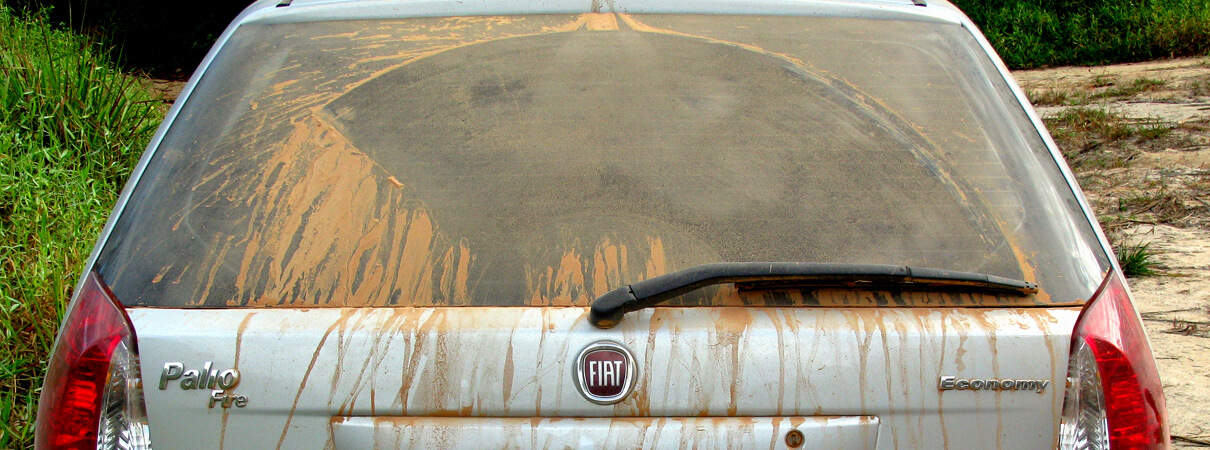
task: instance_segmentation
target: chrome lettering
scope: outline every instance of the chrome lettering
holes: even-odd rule
[[[216,402],[221,402],[225,400],[225,395],[223,391],[219,390],[212,391],[212,392],[208,406],[209,408],[213,408]]]
[[[1041,394],[1051,384],[1050,380],[979,379],[959,379],[954,376],[943,375],[939,377],[938,386],[938,390],[995,390],[1000,391],[1009,390],[1034,391]]]
[[[223,370],[214,367],[214,363],[206,361],[201,370],[193,369],[186,370],[185,365],[179,362],[165,362],[160,378],[159,389],[163,390],[167,389],[168,381],[178,380],[182,389],[231,389],[238,385],[240,380],[240,375],[238,370],[234,368]]]
[[[184,372],[180,385],[182,389],[194,389],[198,387],[199,371],[197,370],[191,369]]]
[[[211,390],[208,402],[208,407],[213,408],[217,405],[223,408],[229,408],[233,406],[240,408],[246,407],[249,402],[248,396],[233,393],[229,391],[239,386],[241,376],[238,370],[234,368],[222,370],[215,368],[214,362],[206,361],[203,365],[201,370],[193,369],[187,369],[182,362],[168,362],[164,364],[159,383],[159,390],[167,389],[169,381],[179,380],[180,387],[185,390],[204,389]]]
[[[199,388],[208,388],[213,389],[211,382],[212,378],[210,376],[211,369],[214,363],[207,361],[200,372],[199,380],[197,386]]]
[[[243,395],[227,393],[222,390],[213,390],[210,397],[208,405],[209,408],[214,408],[216,403],[223,408],[229,408],[233,405],[237,407],[242,408],[246,406],[248,402],[248,398]]]
[[[218,374],[217,378],[218,380],[217,384],[219,388],[224,390],[233,388],[237,386],[239,382],[239,373],[234,369],[227,369]]]
[[[953,386],[953,380],[957,380],[957,376],[952,376],[942,375],[940,381],[937,386],[941,391],[952,390]]]
[[[177,362],[168,362],[164,364],[164,368],[160,378],[159,387],[160,390],[166,390],[168,381],[180,378],[184,371],[184,364]]]

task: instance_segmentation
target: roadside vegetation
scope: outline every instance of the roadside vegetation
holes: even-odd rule
[[[1157,264],[1154,253],[1150,249],[1150,243],[1144,243],[1120,247],[1115,249],[1123,273],[1128,277],[1152,276],[1157,274],[1156,268]]]
[[[1201,56],[1210,51],[1210,2],[1204,0],[952,0],[978,25],[1011,69],[1021,69],[1065,65],[1094,65],[1186,56]],[[54,5],[53,22],[72,24],[78,32],[90,33],[103,32],[105,41],[122,49],[122,64],[166,75],[187,75],[227,24],[248,4],[251,0],[214,0],[206,2],[148,2],[141,0],[5,0],[10,5],[37,10],[41,6]]]
[[[1161,148],[1169,142],[1162,140],[1176,128],[1157,119],[1135,120],[1101,107],[1081,105],[1068,108],[1044,120],[1080,183],[1085,189],[1105,187],[1112,182],[1106,175],[1114,169],[1125,169],[1132,166],[1132,161],[1149,148]],[[1193,208],[1165,185],[1166,176],[1157,181],[1145,180],[1114,197],[1117,204],[1114,209],[1097,208],[1102,227],[1113,244],[1119,264],[1127,277],[1157,276],[1157,260],[1149,242],[1141,242],[1132,231],[1140,224],[1178,224],[1190,215]]]
[[[1155,257],[1156,251],[1139,231],[1157,225],[1210,228],[1210,170],[1193,163],[1210,143],[1210,123],[1199,113],[1176,119],[1157,117],[1163,111],[1198,109],[1210,98],[1210,75],[1206,75],[1206,62],[1195,62],[1164,72],[1141,68],[1127,75],[1095,69],[1065,72],[1061,82],[1031,80],[1027,73],[1018,72],[1031,102],[1040,109],[1048,128],[1098,214],[1102,226],[1113,243],[1121,266],[1128,277],[1166,274]],[[1166,73],[1166,79],[1153,78],[1155,73]]]
[[[64,309],[87,255],[121,189],[163,113],[159,102],[139,81],[115,69],[107,54],[87,39],[49,26],[43,16],[33,15],[18,20],[7,7],[0,5],[0,332],[3,345],[0,349],[0,448],[31,448],[35,415],[45,364]]]
[[[1185,56],[1201,56],[1210,51],[1210,2],[1202,0],[953,0],[978,25],[1010,68],[1021,69],[1063,65],[1095,65]]]

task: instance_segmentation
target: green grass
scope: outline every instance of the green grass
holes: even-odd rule
[[[1115,141],[1127,138],[1135,134],[1135,130],[1125,122],[1121,116],[1102,109],[1083,107],[1076,107],[1068,109],[1053,117],[1048,125],[1056,125],[1077,133],[1087,134],[1101,140]]]
[[[1047,127],[1082,184],[1089,182],[1089,176],[1098,170],[1128,167],[1144,146],[1152,146],[1165,142],[1162,138],[1169,135],[1175,126],[1155,119],[1131,119],[1101,108],[1081,106],[1067,108],[1057,115],[1043,119]]]
[[[1132,97],[1140,93],[1153,91],[1163,88],[1167,84],[1165,81],[1146,78],[1139,78],[1124,86],[1117,86],[1098,93],[1093,96],[1096,98],[1115,98]]]
[[[955,0],[956,4],[977,24],[1010,68],[1019,69],[1061,65],[1090,65],[1138,61],[1167,57],[1205,55],[1210,49],[1210,2],[1203,0]]]
[[[1186,83],[1185,87],[1190,90],[1190,95],[1197,96],[1210,96],[1210,76],[1204,76],[1197,79],[1191,80]]]
[[[1118,114],[1097,108],[1083,107],[1075,107],[1068,109],[1048,120],[1048,126],[1061,126],[1076,132],[1089,134],[1100,140],[1115,141],[1130,138],[1137,138],[1143,140],[1156,139],[1165,135],[1172,131],[1173,126],[1154,119],[1140,120],[1127,119]]]
[[[1030,101],[1035,106],[1048,106],[1063,105],[1080,104],[1085,103],[1083,97],[1073,92],[1060,89],[1055,89],[1034,90],[1028,90],[1026,94]]]
[[[1124,246],[1116,249],[1117,258],[1125,276],[1130,277],[1150,276],[1158,274],[1155,268],[1157,264],[1154,253],[1149,248],[1149,243],[1145,244],[1141,244]]]
[[[1188,205],[1189,194],[1180,194],[1169,188],[1162,178],[1159,182],[1143,183],[1140,191],[1128,197],[1119,199],[1119,210],[1135,213],[1150,213],[1158,223],[1177,224],[1189,217],[1193,210]]]
[[[83,264],[121,188],[162,116],[161,103],[134,79],[113,68],[107,55],[86,39],[48,26],[38,15],[16,20],[10,10],[0,5],[0,332],[4,343],[0,351],[0,448],[24,448],[32,446],[32,424],[36,414],[36,403],[49,352],[63,311]]]
[[[1114,78],[1101,75],[1094,78],[1090,86],[1094,90],[1090,92],[1079,89],[1069,90],[1058,88],[1050,88],[1027,90],[1026,94],[1034,106],[1055,106],[1059,105],[1074,106],[1086,105],[1098,99],[1120,100],[1129,99],[1139,94],[1161,90],[1168,86],[1167,82],[1162,80],[1146,78],[1140,78],[1132,80],[1127,84],[1119,86]],[[1186,83],[1186,86],[1196,91],[1201,85]]]

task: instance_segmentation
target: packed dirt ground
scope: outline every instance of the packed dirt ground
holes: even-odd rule
[[[1154,273],[1130,279],[1137,308],[1142,314],[1164,383],[1174,444],[1178,447],[1210,447],[1210,231],[1210,58],[1197,58],[1097,67],[1074,67],[1014,72],[1014,76],[1028,93],[1069,162],[1118,252],[1135,255],[1131,264],[1136,270]]]
[[[1067,158],[1117,251],[1135,253],[1141,270],[1154,273],[1131,278],[1135,302],[1144,319],[1164,384],[1175,447],[1210,447],[1210,57],[1097,67],[1073,67],[1013,72],[1032,100]],[[153,85],[171,103],[180,91],[184,81],[155,80]]]

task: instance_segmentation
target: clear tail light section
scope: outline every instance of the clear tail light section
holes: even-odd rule
[[[1073,333],[1067,385],[1060,431],[1059,449],[1164,449],[1170,446],[1165,403],[1158,371],[1140,319],[1134,308],[1124,280],[1117,273],[1111,273],[1081,313]]]
[[[35,439],[37,449],[146,449],[150,445],[134,330],[122,307],[95,273],[88,273],[81,289],[76,294],[51,355],[39,402]]]

